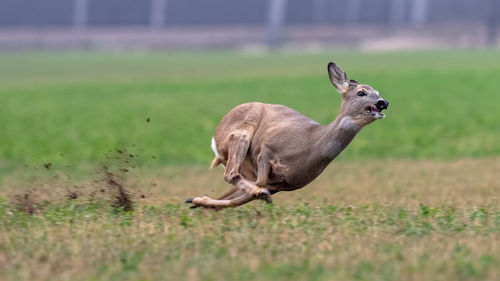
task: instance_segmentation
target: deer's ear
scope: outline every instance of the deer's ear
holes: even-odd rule
[[[338,65],[331,61],[328,65],[328,71],[330,80],[339,93],[343,94],[346,93],[349,89],[349,81],[346,74]]]

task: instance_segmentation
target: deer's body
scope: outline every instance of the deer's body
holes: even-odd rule
[[[214,140],[222,164],[227,164],[231,138],[243,131],[248,134],[251,139],[247,155],[241,166],[240,171],[241,176],[256,183],[272,192],[297,189],[306,185],[316,178],[352,139],[357,132],[355,128],[341,127],[339,121],[327,126],[323,126],[298,112],[283,105],[256,103],[246,103],[238,106],[224,117],[215,131]],[[269,162],[269,171],[266,180],[262,179],[258,182],[258,165],[259,159]],[[349,131],[345,138],[339,139],[335,137],[341,132],[347,133]],[[331,126],[337,126],[336,130],[330,131]],[[349,125],[345,123],[341,125]]]
[[[216,156],[211,167],[222,164],[226,167],[224,179],[235,187],[216,200],[204,196],[190,199],[186,202],[199,206],[219,208],[239,206],[257,198],[271,202],[271,194],[281,191],[289,191],[302,188],[316,178],[328,165],[351,141],[363,126],[384,117],[380,110],[388,107],[387,102],[380,98],[377,91],[367,85],[363,85],[353,80],[348,80],[344,72],[332,62],[328,67],[330,79],[339,92],[343,93],[343,101],[337,118],[329,125],[323,126],[298,112],[283,105],[256,103],[248,103],[237,106],[222,119],[216,129],[212,141],[212,148]],[[362,91],[365,95],[361,96]]]

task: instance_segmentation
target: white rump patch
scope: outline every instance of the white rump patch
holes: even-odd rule
[[[217,149],[215,140],[213,139],[215,138],[212,138],[211,143],[211,147],[214,153],[216,158],[223,159],[220,155]]]

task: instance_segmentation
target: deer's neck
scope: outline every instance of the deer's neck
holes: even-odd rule
[[[323,151],[323,155],[327,160],[331,161],[343,151],[361,129],[362,127],[357,124],[351,117],[347,116],[339,115],[332,123],[324,127],[324,131],[322,136],[319,140],[319,147],[321,147]]]

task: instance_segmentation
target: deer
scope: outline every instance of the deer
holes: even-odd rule
[[[360,83],[355,80],[349,80],[345,72],[335,62],[329,62],[327,68],[330,80],[336,90],[343,96],[338,115],[329,125],[323,125],[288,107],[282,105],[253,102],[238,105],[222,118],[215,130],[211,143],[211,147],[215,155],[210,167],[213,168],[221,164],[225,166],[224,180],[233,186],[230,190],[216,199],[205,196],[190,198],[185,202],[192,204],[191,208],[201,207],[218,209],[240,206],[256,199],[263,200],[268,203],[272,203],[272,194],[283,191],[292,191],[302,188],[317,178],[330,163],[335,158],[344,150],[363,127],[385,117],[383,110],[388,108],[389,103],[380,96],[378,91],[368,85]]]

